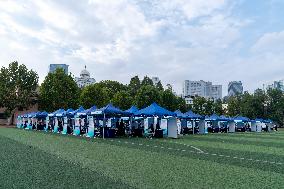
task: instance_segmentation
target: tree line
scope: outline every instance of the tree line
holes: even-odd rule
[[[58,69],[53,73],[48,73],[43,82],[39,87],[38,82],[38,75],[35,71],[27,69],[25,65],[21,65],[16,62],[11,62],[8,67],[2,67],[0,71],[0,107],[5,107],[7,116],[11,115],[16,108],[21,109],[28,108],[31,104],[35,104],[37,99],[39,110],[51,112],[61,108],[65,109],[70,108],[76,109],[81,105],[85,108],[89,108],[94,105],[100,108],[110,103],[124,110],[130,108],[130,106],[135,105],[139,108],[143,108],[155,102],[172,111],[179,109],[183,112],[190,110],[202,115],[211,115],[214,113],[220,115],[234,116],[239,115],[249,117],[250,119],[261,118],[271,119],[283,125],[284,121],[284,96],[282,91],[274,89],[266,90],[257,89],[253,94],[246,92],[245,93],[230,97],[224,101],[208,99],[201,97],[195,97],[193,101],[193,105],[187,105],[183,98],[175,95],[171,88],[164,88],[160,81],[155,85],[151,79],[146,75],[142,80],[137,76],[131,78],[129,84],[123,84],[117,81],[105,80],[85,87],[80,90],[71,74],[67,75],[62,69]],[[228,105],[226,111],[222,106],[224,103]]]

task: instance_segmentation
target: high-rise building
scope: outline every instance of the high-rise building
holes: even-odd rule
[[[69,65],[63,64],[50,64],[49,67],[49,73],[53,73],[57,70],[55,69],[62,68],[64,70],[65,74],[68,74],[68,69]]]
[[[78,87],[82,88],[86,86],[90,85],[96,82],[96,80],[95,79],[90,77],[90,75],[89,71],[86,70],[86,66],[85,65],[85,69],[82,70],[80,74],[80,77],[75,77],[75,80],[78,86]]]
[[[211,96],[209,96],[215,100],[222,99],[222,85],[212,85],[211,88]]]
[[[230,83],[229,81],[228,88],[228,96],[234,96],[240,94],[244,93],[243,92],[243,86],[241,81],[231,81]]]
[[[152,77],[153,84],[156,85],[158,85],[156,84],[160,81],[159,77]]]
[[[212,85],[212,82],[207,82],[202,80],[198,81],[193,81],[185,80],[183,86],[183,95],[184,97],[193,96],[198,96],[208,98],[213,98],[214,100],[221,99],[222,99],[222,85]]]
[[[280,81],[274,81],[273,84],[272,84],[267,85],[266,89],[267,87],[267,91],[269,89],[276,89],[280,90],[284,92],[284,81],[282,80],[278,80]]]

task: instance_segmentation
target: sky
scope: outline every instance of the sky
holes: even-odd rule
[[[244,90],[251,92],[267,83],[284,78],[284,0],[278,0],[80,0],[0,0],[0,66],[6,66],[13,61],[17,61],[38,72],[41,83],[48,72],[48,65],[60,63],[69,64],[69,70],[75,76],[79,76],[80,72],[86,65],[91,74],[97,81],[106,80],[116,80],[126,84],[129,83],[130,78],[137,75],[141,78],[146,75],[159,77],[164,85],[170,83],[178,94],[182,94],[182,84],[184,80],[203,80],[223,85],[223,96],[227,95],[227,86],[229,81],[243,81]]]

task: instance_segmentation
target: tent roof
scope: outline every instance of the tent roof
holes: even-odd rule
[[[151,105],[147,107],[136,112],[135,115],[140,116],[176,116],[176,113],[170,111],[160,106],[156,103],[152,103]]]
[[[237,117],[232,118],[236,121],[248,122],[251,120],[249,118],[241,116],[237,116]]]
[[[123,114],[121,115],[129,114],[125,112],[114,106],[111,103],[106,106],[102,108],[95,110],[97,111],[91,112],[91,114],[95,114],[100,115],[105,114],[109,115],[110,114]]]
[[[54,116],[58,113],[61,113],[65,111],[64,109],[59,109],[53,112],[48,114],[48,116]]]
[[[222,119],[216,114],[214,114],[206,118],[206,120],[215,121],[219,121]]]
[[[69,113],[69,115],[72,115],[73,116],[79,113],[81,113],[86,110],[81,106],[79,108]]]
[[[126,112],[132,114],[136,113],[136,112],[140,110],[135,106],[132,106],[132,107],[125,111]]]
[[[97,108],[95,105],[90,108],[86,110],[79,114],[85,115],[90,114],[92,113],[90,112],[93,112],[98,109]]]
[[[74,109],[71,108],[67,109],[64,113],[63,111],[63,116],[69,115],[70,113],[74,111]]]
[[[196,114],[192,111],[190,110],[184,114],[186,117],[186,118],[193,119],[200,119],[203,117],[201,116],[202,115]]]
[[[221,121],[230,121],[233,120],[229,117],[222,115],[219,117]]]
[[[176,113],[176,116],[179,118],[186,118],[186,115],[181,112],[180,110],[177,110],[173,113]]]

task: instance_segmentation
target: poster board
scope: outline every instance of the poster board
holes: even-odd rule
[[[73,135],[77,136],[80,135],[80,121],[79,123],[80,118],[76,116],[75,118],[74,116],[75,121],[74,130],[73,131]]]
[[[58,132],[58,118],[56,116],[54,119],[54,128],[53,132],[56,133]]]
[[[94,120],[93,116],[88,116],[88,123],[89,121],[88,130],[87,137],[91,137],[90,138],[94,137]]]
[[[204,120],[200,120],[198,126],[199,124],[199,133],[202,134],[207,134],[208,133],[208,129],[207,122]]]
[[[234,133],[235,131],[235,122],[232,121],[228,123],[229,130],[227,131],[230,133]]]
[[[168,125],[167,125],[168,127],[168,137],[171,138],[178,138],[178,134],[177,119],[174,117],[170,117],[170,119],[169,117],[167,121]]]
[[[63,120],[63,129],[62,134],[67,134],[67,127],[68,121],[67,117],[64,117]]]

